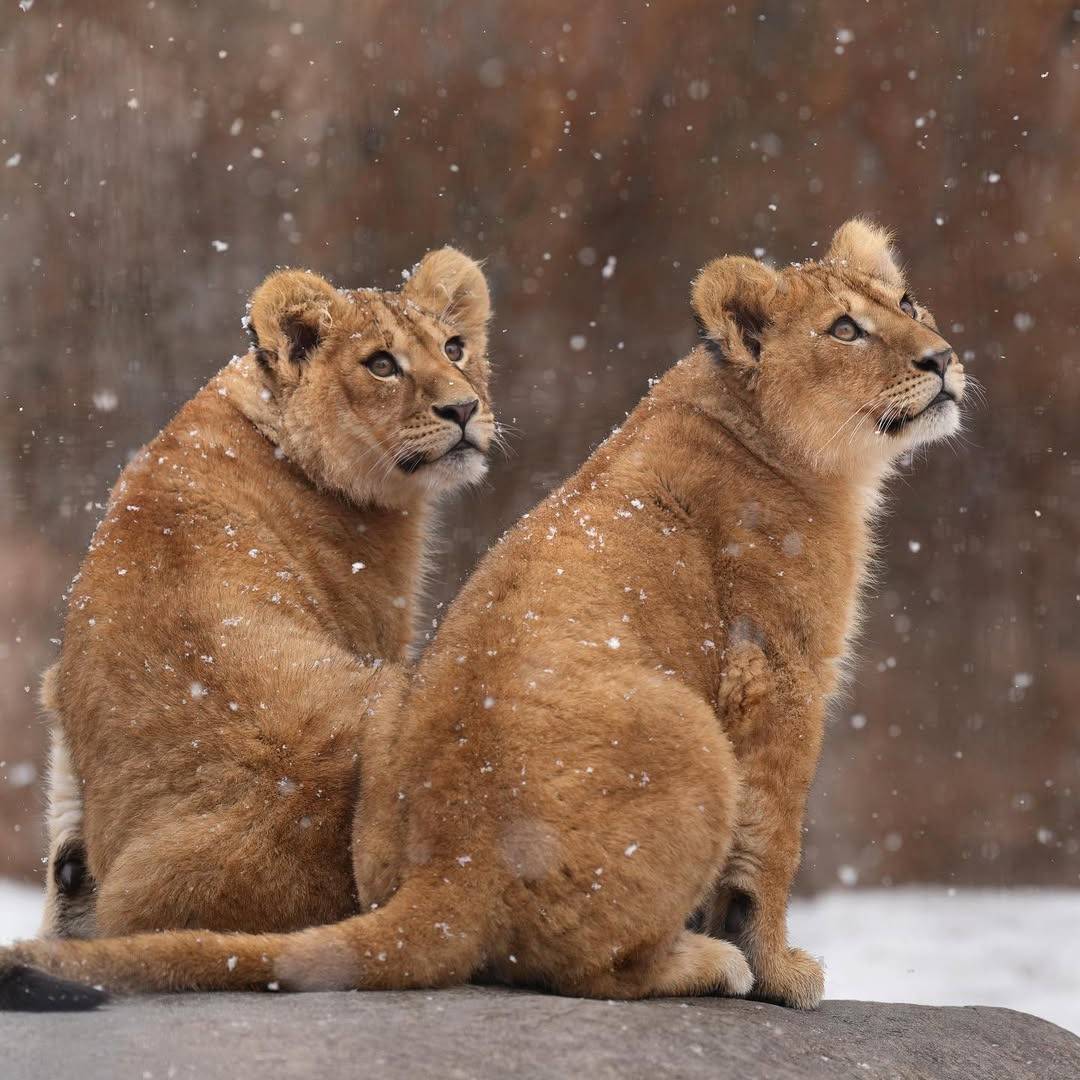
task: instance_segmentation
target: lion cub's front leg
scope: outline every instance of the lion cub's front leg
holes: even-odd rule
[[[742,787],[739,818],[732,853],[705,913],[705,926],[713,935],[734,941],[745,954],[756,979],[751,996],[793,1007],[814,1009],[823,997],[824,979],[822,966],[805,951],[788,946],[786,921],[788,898],[801,855],[801,834],[807,794],[816,768],[822,735],[823,713],[819,700],[795,679],[771,672],[759,646],[745,643],[732,649],[721,693],[721,716],[739,762]]]

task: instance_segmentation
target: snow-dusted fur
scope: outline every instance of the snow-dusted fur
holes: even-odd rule
[[[432,501],[482,476],[495,426],[488,397],[487,328],[491,302],[477,263],[449,247],[426,256],[400,292],[340,291],[312,272],[276,271],[254,292],[247,321],[255,347],[218,374],[124,470],[70,593],[62,657],[44,679],[42,699],[53,726],[48,805],[49,865],[44,936],[79,937],[181,927],[280,931],[340,918],[356,909],[348,849],[364,739],[400,690],[400,664],[408,659]],[[449,411],[466,403],[474,410],[462,419]]]
[[[353,845],[356,882],[367,914],[290,935],[170,933],[107,941],[22,944],[0,955],[0,964],[38,964],[54,974],[122,990],[384,988],[438,986],[481,979],[578,995],[619,998],[721,992],[813,1008],[822,997],[822,967],[786,939],[786,901],[799,858],[804,807],[870,551],[869,523],[881,483],[897,454],[954,429],[965,376],[927,312],[910,301],[884,232],[857,220],[839,230],[826,260],[777,272],[749,259],[725,258],[707,266],[694,284],[693,304],[705,341],[656,384],[618,432],[487,555],[450,610],[405,695],[396,723],[385,725],[378,771],[369,776],[366,756]]]

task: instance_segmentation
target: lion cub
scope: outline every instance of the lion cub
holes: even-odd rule
[[[748,258],[722,258],[703,269],[692,290],[703,343],[660,379],[618,432],[490,553],[454,602],[406,697],[381,795],[359,808],[353,842],[357,882],[369,914],[291,935],[162,934],[115,941],[24,944],[4,953],[11,983],[33,989],[44,977],[17,967],[20,962],[119,989],[390,988],[438,986],[483,979],[577,995],[626,998],[720,992],[813,1008],[822,997],[822,968],[786,940],[786,904],[799,857],[804,804],[818,756],[826,708],[849,644],[872,543],[868,524],[896,457],[957,430],[965,373],[927,311],[911,297],[884,232],[856,219],[840,229],[825,260],[775,271]],[[719,936],[687,930],[690,919]]]
[[[409,652],[432,500],[482,477],[494,426],[487,390],[486,330],[491,304],[478,264],[448,247],[427,255],[399,293],[337,290],[316,274],[288,269],[273,274],[254,292],[246,321],[254,349],[222,370],[124,470],[70,593],[62,657],[46,678],[42,698],[54,717],[50,803],[50,866],[45,934],[86,936],[178,927],[284,930],[340,918],[356,909],[348,851],[358,772],[374,727],[394,722],[378,710],[399,692],[394,668]]]

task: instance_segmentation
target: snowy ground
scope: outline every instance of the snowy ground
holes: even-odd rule
[[[978,1004],[1008,1007],[1043,1017],[1080,1035],[1080,890],[1055,889],[990,891],[924,887],[833,892],[793,904],[789,922],[791,940],[826,960],[828,997],[945,1005]]]
[[[1080,890],[957,891],[929,888],[841,891],[793,903],[790,919],[792,941],[826,959],[828,997],[947,1005],[976,1004],[1003,1006],[1038,1015],[1080,1034]],[[35,934],[40,917],[42,896],[33,888],[0,880],[0,942]]]

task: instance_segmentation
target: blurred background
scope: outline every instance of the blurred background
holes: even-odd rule
[[[489,484],[449,510],[435,601],[449,599],[487,545],[575,467],[694,340],[687,285],[701,264],[722,253],[747,252],[780,264],[820,253],[836,225],[862,212],[896,228],[913,287],[989,394],[963,443],[928,454],[895,481],[852,692],[835,710],[808,820],[802,892],[910,887],[1080,886],[1080,431],[1080,154],[1080,5],[1062,0],[859,3],[852,0],[422,1],[244,0],[202,5],[174,0],[0,0],[0,512],[0,877],[41,881],[44,729],[34,701],[39,674],[57,654],[62,592],[73,575],[119,468],[209,375],[247,346],[239,324],[247,294],[274,265],[309,266],[345,286],[394,285],[427,248],[451,242],[486,260],[497,307],[493,351],[502,417],[520,431],[512,458],[495,463]],[[1080,914],[1080,892],[1057,893],[1064,926]],[[992,919],[1040,921],[1029,901]]]

